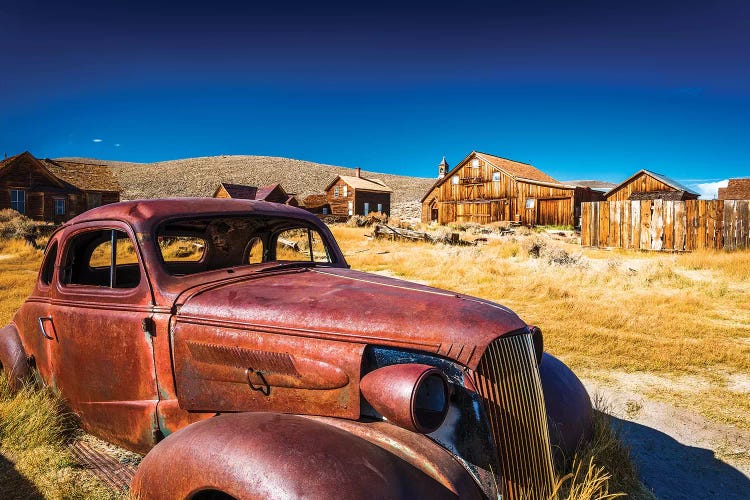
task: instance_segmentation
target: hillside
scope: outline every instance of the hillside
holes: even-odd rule
[[[71,160],[111,165],[123,189],[123,200],[162,197],[211,196],[220,182],[261,186],[279,182],[289,192],[298,194],[301,200],[309,194],[322,193],[327,184],[338,174],[353,175],[354,169],[280,157],[244,156],[221,156],[190,158],[145,164],[76,158]],[[393,189],[392,203],[394,214],[408,207],[414,212],[415,205],[437,179],[422,178],[363,171],[361,176],[381,179]]]

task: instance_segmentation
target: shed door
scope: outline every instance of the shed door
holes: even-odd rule
[[[568,225],[572,224],[572,215],[570,212],[570,198],[564,198],[560,199],[537,199],[537,224],[542,225]]]

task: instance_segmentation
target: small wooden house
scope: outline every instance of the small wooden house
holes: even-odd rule
[[[528,225],[574,225],[574,187],[563,184],[531,165],[479,152],[474,151],[441,177],[422,199],[422,222],[436,221],[441,224],[456,222],[488,223],[499,221],[513,221]],[[446,169],[443,161],[438,168],[442,174]]]
[[[378,212],[386,214],[390,214],[390,201],[392,190],[381,180],[362,177],[361,171],[358,167],[354,176],[339,175],[326,187],[325,192],[332,215],[341,216],[366,215],[372,212]]]
[[[294,194],[287,193],[279,183],[261,187],[224,183],[220,183],[213,195],[214,198],[229,198],[238,199],[257,200],[285,204],[293,206],[299,206],[298,200]]]
[[[750,178],[734,178],[729,180],[726,188],[718,188],[718,200],[750,200]]]
[[[11,208],[31,218],[59,223],[67,220],[91,208],[119,201],[121,190],[110,167],[98,164],[36,158],[27,151],[0,162],[0,209]]]
[[[587,202],[594,202],[605,201],[605,193],[615,186],[614,183],[592,180],[575,180],[571,181],[561,181],[566,185],[574,187],[574,210],[575,226],[579,228],[581,220],[581,204]]]
[[[666,176],[645,169],[637,172],[632,176],[606,193],[605,197],[607,201],[645,200],[652,199],[658,199],[676,201],[693,200],[698,198],[700,194],[693,190]]]

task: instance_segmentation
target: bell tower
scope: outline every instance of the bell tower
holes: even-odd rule
[[[442,160],[438,166],[438,179],[440,179],[444,178],[447,173],[449,169],[449,166],[446,160],[445,156],[443,156]]]

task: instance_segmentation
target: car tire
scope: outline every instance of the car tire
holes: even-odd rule
[[[14,325],[10,325],[0,329],[0,361],[2,376],[6,378],[11,393],[17,392],[25,383],[30,373],[30,370],[26,355],[16,329]]]

